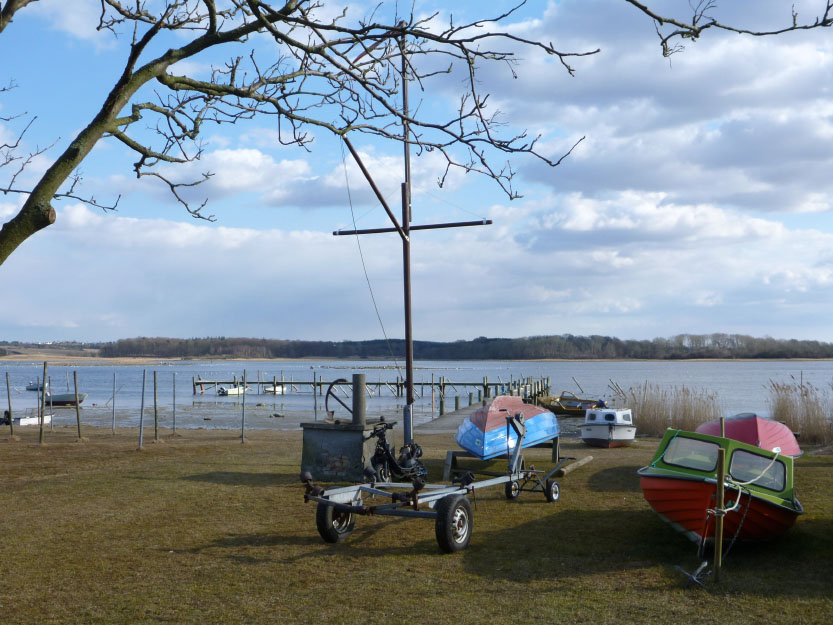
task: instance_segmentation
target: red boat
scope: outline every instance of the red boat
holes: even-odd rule
[[[769,419],[762,418],[753,413],[741,413],[724,419],[724,433],[721,435],[721,428],[720,419],[707,422],[702,424],[696,428],[696,432],[719,436],[723,435],[728,438],[734,439],[771,451],[778,447],[781,454],[797,457],[803,453],[792,431],[783,423]]]
[[[804,510],[794,494],[793,471],[793,458],[769,451],[728,438],[668,429],[651,464],[639,470],[640,482],[644,497],[661,518],[696,543],[714,538],[718,448],[725,449],[725,494],[724,537],[729,540],[762,541],[777,537],[790,528]]]

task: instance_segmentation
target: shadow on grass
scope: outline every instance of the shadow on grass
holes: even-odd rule
[[[566,510],[561,512],[514,527],[490,532],[475,529],[471,546],[462,555],[465,568],[470,574],[507,581],[563,580],[607,573],[622,573],[656,567],[668,568],[669,580],[679,579],[672,566],[678,565],[687,570],[694,570],[698,563],[696,545],[666,525],[651,511],[592,511]],[[828,520],[813,520],[797,526],[786,535],[770,543],[756,544],[735,544],[726,559],[721,589],[748,593],[765,597],[830,598],[829,581],[833,575],[833,539],[819,540],[818,536],[830,536],[833,524]]]
[[[588,486],[591,491],[598,492],[641,492],[639,477],[636,472],[642,466],[619,466],[601,470],[596,472],[591,475],[588,481]]]
[[[213,471],[206,473],[186,476],[179,479],[187,481],[208,483],[220,485],[247,486],[256,486],[260,487],[293,484],[300,484],[297,475],[289,476],[285,474],[220,471]],[[302,491],[299,485],[299,492],[303,492]]]
[[[325,543],[316,531],[314,509],[309,520],[309,530],[302,533],[263,533],[231,534],[217,538],[205,544],[177,551],[184,554],[204,554],[208,553],[243,564],[258,564],[268,561],[278,561],[285,565],[309,559],[339,555],[354,558],[365,559],[369,562],[381,556],[441,555],[433,537],[433,525],[430,532],[431,540],[400,540],[386,541],[387,537],[376,539],[379,532],[392,532],[396,535],[397,527],[411,520],[402,518],[385,520],[374,524],[361,526],[361,517],[353,534],[344,543],[332,544]],[[239,550],[248,550],[264,548],[263,556],[241,554]],[[281,548],[293,551],[292,555],[280,557],[283,552]]]

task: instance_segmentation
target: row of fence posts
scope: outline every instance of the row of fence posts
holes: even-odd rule
[[[44,426],[47,404],[47,390],[52,386],[51,379],[48,374],[48,362],[44,362],[43,369],[43,377],[38,379],[36,384],[39,388],[37,412],[39,427],[39,444],[44,444]],[[139,448],[143,447],[144,418],[147,370],[143,370],[139,430]],[[78,440],[83,440],[78,384],[77,371],[73,371],[76,419]],[[158,390],[158,379],[157,372],[153,371],[154,418],[154,440],[159,441]],[[14,427],[14,414],[11,396],[11,387],[9,373],[5,372],[5,377],[7,392],[8,407],[7,411],[11,437],[15,438]],[[176,435],[176,372],[172,372],[172,435]],[[116,414],[117,378],[115,372],[113,376],[112,413],[112,433],[115,434],[116,422]],[[245,393],[243,402],[244,410],[242,425],[243,430],[241,437],[245,441]],[[50,429],[54,431],[54,421],[50,418]],[[244,385],[246,375],[244,370]]]
[[[488,377],[483,377],[483,387],[477,390],[477,403],[481,403],[491,395],[492,385],[496,395],[507,394],[526,397],[539,395],[549,387],[549,380],[514,379],[505,384],[501,383],[489,385]],[[443,375],[436,384],[432,372],[431,381],[431,412],[435,411],[434,387],[439,388],[439,416],[445,415],[446,410],[446,386],[458,391]],[[50,382],[48,375],[48,363],[44,362],[42,387],[38,411],[40,426],[39,442],[43,444],[43,424],[46,405],[46,390]],[[144,446],[144,423],[147,370],[143,370],[138,442],[139,449]],[[158,373],[153,371],[153,382],[154,441],[159,442],[158,390]],[[82,438],[77,372],[73,371],[75,387],[75,403],[78,433],[78,439]],[[173,393],[172,410],[172,433],[176,435],[176,372],[173,372],[172,389]],[[113,376],[112,413],[112,433],[115,434],[116,414],[117,378],[115,372]],[[241,425],[241,442],[245,443],[246,392],[242,394]],[[10,382],[6,371],[6,381],[9,409],[9,420],[12,437],[14,432]],[[461,410],[461,395],[457,394],[454,399],[454,410]],[[468,406],[474,405],[474,391],[468,393]],[[313,373],[313,390],[317,381],[323,392],[323,384]],[[242,383],[245,390],[247,383],[247,373],[244,369]],[[317,419],[317,393],[313,393],[315,397],[315,411]],[[395,386],[398,392],[401,386],[399,378]],[[280,382],[284,383],[283,373]]]
[[[43,365],[43,377],[36,381],[39,393],[37,409],[37,413],[39,425],[39,444],[43,444],[44,440],[44,424],[47,405],[47,390],[51,385],[51,381],[48,375],[48,362],[45,361]],[[82,441],[82,427],[80,413],[80,407],[78,387],[77,371],[73,371],[75,403],[78,439]],[[7,412],[10,431],[10,436],[14,439],[14,415],[11,397],[11,387],[8,371],[5,376],[7,390],[8,408]],[[50,418],[50,429],[54,431],[54,424]]]

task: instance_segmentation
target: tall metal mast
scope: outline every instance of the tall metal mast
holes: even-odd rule
[[[411,275],[410,252],[411,212],[411,185],[409,131],[408,64],[406,56],[406,46],[405,23],[401,21],[402,33],[399,39],[399,45],[401,54],[402,98],[402,113],[405,180],[401,185],[402,205],[401,226],[397,221],[386,201],[347,136],[343,136],[344,141],[389,217],[394,227],[358,230],[340,230],[332,233],[336,236],[398,232],[402,241],[403,257],[403,277],[405,320],[406,404],[403,411],[404,431],[404,441],[406,445],[413,443],[413,414],[414,392],[412,322],[411,305]],[[413,226],[413,230],[435,229],[456,227],[490,225],[492,220],[475,221]],[[371,49],[380,43],[378,41]]]
[[[413,428],[412,409],[414,402],[413,351],[411,297],[410,255],[411,189],[409,130],[408,71],[406,53],[406,40],[404,32],[400,38],[402,94],[403,138],[405,180],[402,185],[402,225],[405,236],[403,240],[403,270],[405,326],[406,376],[406,404],[403,411],[404,433],[405,445],[413,442]]]

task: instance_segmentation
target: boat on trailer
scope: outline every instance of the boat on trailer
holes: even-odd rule
[[[596,408],[587,410],[584,423],[581,428],[581,438],[588,445],[597,447],[610,448],[628,446],[633,442],[636,432],[636,428],[633,422],[632,411],[628,409],[604,409]]]
[[[779,448],[767,450],[729,438],[695,432],[667,429],[651,463],[638,471],[641,489],[646,500],[662,519],[694,542],[701,543],[714,540],[716,496],[718,477],[718,449],[725,449],[725,492],[724,537],[742,541],[764,541],[772,539],[786,532],[804,511],[794,492],[794,464],[791,456],[781,454]]]
[[[486,405],[479,408],[466,418],[459,427],[455,437],[456,442],[465,450],[481,460],[485,460],[512,453],[518,443],[518,437],[514,430],[507,424],[507,417],[521,416],[527,432],[521,441],[521,448],[529,447],[555,439],[559,436],[559,426],[556,416],[550,410],[522,402],[522,398],[515,396],[498,396]]]

